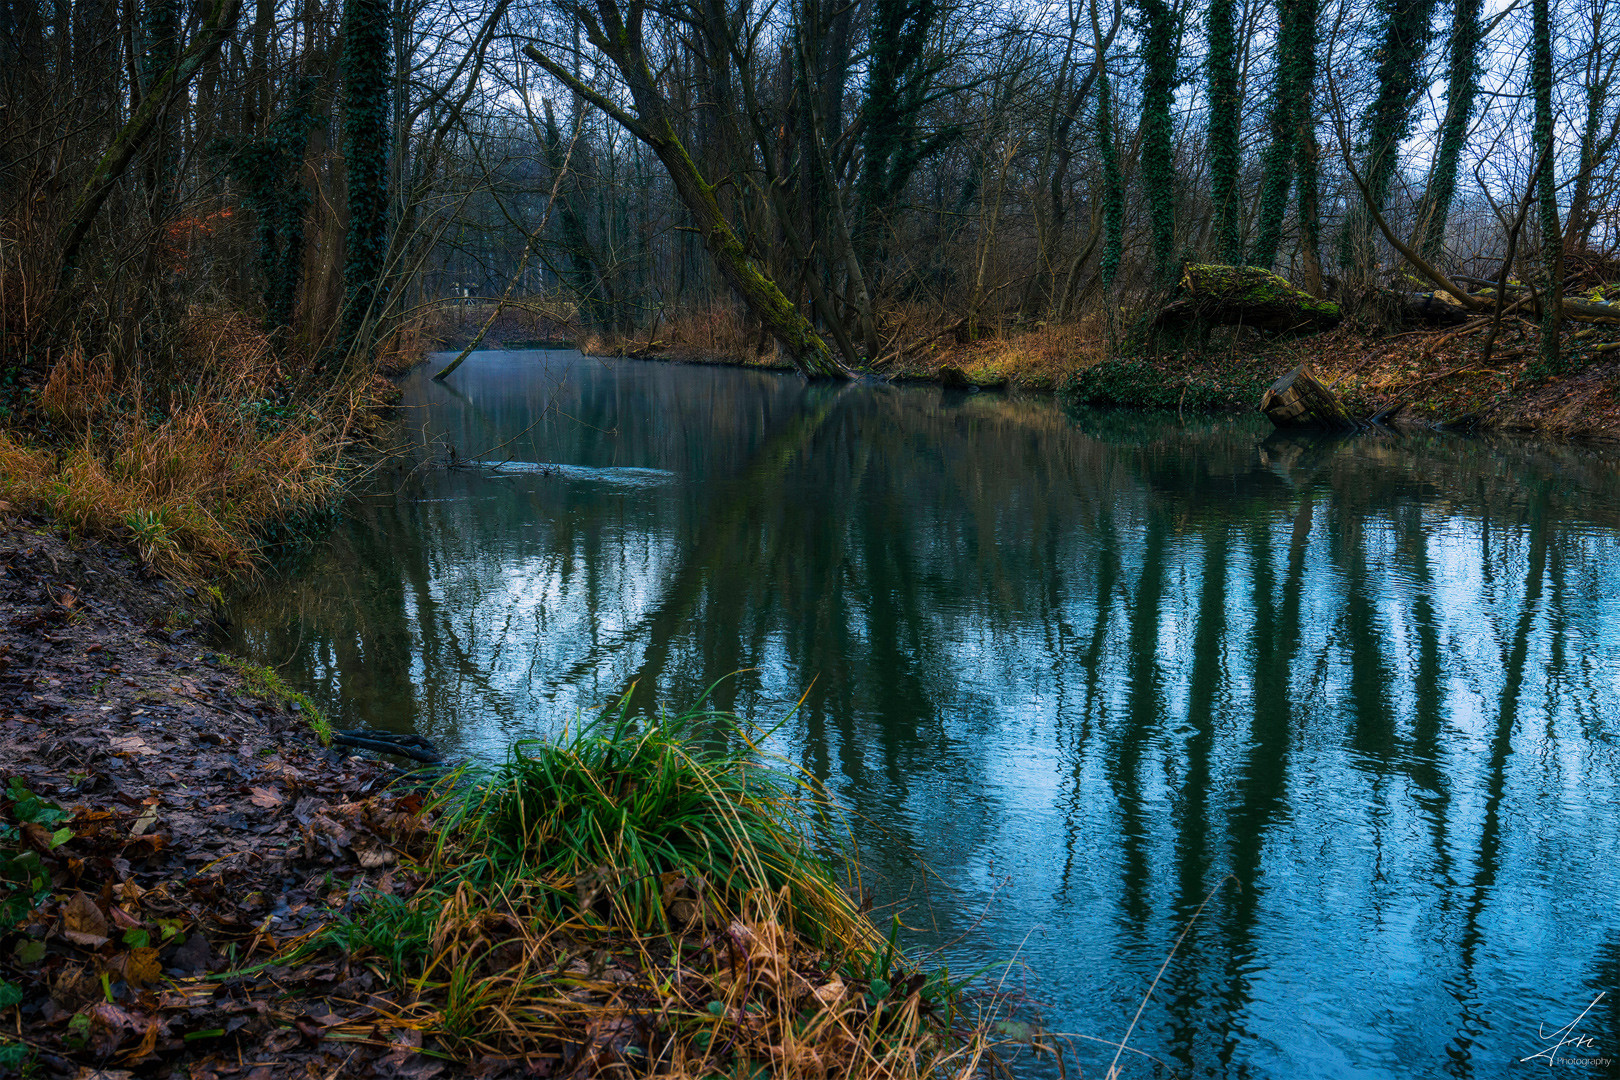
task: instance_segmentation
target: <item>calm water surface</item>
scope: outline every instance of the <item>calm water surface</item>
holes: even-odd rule
[[[1132,1033],[1124,1075],[1339,1077],[1604,1075],[1617,1067],[1524,1062],[1601,994],[1558,1056],[1620,1059],[1620,469],[1607,451],[1423,435],[1331,441],[1272,437],[1263,421],[1064,413],[1048,399],[879,386],[815,387],[771,374],[529,352],[475,354],[445,387],[417,372],[405,385],[405,417],[417,451],[296,574],[235,607],[237,644],[309,690],[341,725],[420,731],[455,753],[488,758],[636,685],[645,700],[687,705],[718,679],[714,703],[763,721],[791,714],[775,745],[828,783],[853,811],[879,899],[903,904],[916,946],[942,948],[954,971],[1018,957],[1006,982],[1041,1003],[1050,1027],[1078,1035],[1068,1067],[1102,1073],[1143,997],[1186,922],[1213,892]],[[502,468],[443,468],[457,454]]]

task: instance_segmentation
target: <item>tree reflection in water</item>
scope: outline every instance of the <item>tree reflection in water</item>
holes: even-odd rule
[[[1050,400],[879,386],[813,387],[762,372],[490,352],[457,372],[458,392],[416,377],[405,388],[418,460],[479,455],[581,466],[565,475],[433,467],[396,471],[317,555],[233,609],[238,644],[311,691],[341,725],[418,730],[462,754],[491,755],[633,688],[638,709],[691,700],[714,683],[714,704],[781,727],[774,744],[827,782],[850,809],[880,901],[905,904],[917,943],[947,943],[954,968],[1010,958],[1055,1029],[1117,1038],[1186,919],[1223,876],[1232,875],[1182,946],[1131,1044],[1189,1075],[1488,1075],[1536,1048],[1536,1027],[1571,1020],[1617,967],[1620,804],[1615,798],[1619,487],[1614,456],[1595,449],[1434,435],[1284,440],[1248,420],[1062,412]],[[1620,1058],[1620,1024],[1603,1008],[1588,1019]],[[623,468],[670,470],[675,483],[630,483]],[[1099,1070],[1113,1052],[1081,1041],[1080,1066]]]

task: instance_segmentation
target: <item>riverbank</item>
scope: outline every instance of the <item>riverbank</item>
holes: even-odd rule
[[[129,544],[160,573],[197,585],[261,568],[269,558],[323,530],[387,429],[389,411],[399,392],[382,372],[407,368],[422,351],[413,340],[396,341],[393,352],[381,351],[376,366],[358,365],[332,371],[272,339],[256,321],[238,311],[191,309],[161,347],[124,362],[72,346],[7,390],[0,428],[0,498],[21,510],[39,513],[74,535]]]
[[[1364,418],[1383,413],[1385,422],[1467,430],[1523,432],[1562,438],[1620,439],[1620,328],[1575,326],[1564,335],[1565,365],[1560,375],[1539,375],[1532,370],[1539,350],[1539,329],[1526,321],[1509,319],[1497,339],[1488,365],[1478,364],[1486,329],[1420,328],[1391,332],[1344,323],[1323,332],[1301,335],[1269,334],[1250,328],[1214,328],[1199,347],[1136,348],[1111,352],[1102,329],[1090,323],[1040,326],[1026,331],[1007,330],[978,340],[963,340],[963,326],[912,335],[920,343],[875,368],[872,375],[894,381],[935,383],[946,387],[1058,392],[1081,404],[1186,411],[1247,411],[1257,407],[1263,389],[1301,363],[1309,363],[1323,382],[1334,387],[1353,415]],[[588,353],[782,371],[792,371],[730,317],[671,319],[652,343],[619,337],[585,336],[580,345]]]
[[[0,831],[0,1068],[64,1077],[115,1068],[121,1075],[236,1078],[599,1075],[659,1065],[674,1074],[741,1070],[773,1076],[924,1076],[966,1068],[986,1047],[948,978],[912,968],[795,837],[800,814],[739,744],[729,756],[689,750],[677,732],[590,729],[557,746],[533,747],[484,791],[531,791],[538,805],[573,808],[542,835],[504,824],[513,811],[500,801],[392,787],[389,768],[321,745],[308,701],[281,691],[275,679],[212,651],[207,635],[208,590],[172,584],[118,544],[65,538],[50,523],[0,506]],[[590,793],[602,814],[631,813],[643,828],[634,851],[593,849]],[[683,830],[705,849],[659,851]]]

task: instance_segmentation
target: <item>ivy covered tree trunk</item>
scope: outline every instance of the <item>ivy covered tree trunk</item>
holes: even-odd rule
[[[1104,288],[1110,288],[1116,279],[1123,255],[1124,184],[1116,144],[1110,82],[1105,66],[1099,63],[1096,129],[1097,151],[1102,170],[1102,221],[1104,244],[1100,262],[1101,278]]]
[[[1173,131],[1171,112],[1176,81],[1176,27],[1174,14],[1167,0],[1139,0],[1139,9],[1144,19],[1143,34],[1142,173],[1148,199],[1154,262],[1154,284],[1166,287],[1174,282],[1176,267],[1174,193]]]
[[[1563,367],[1559,336],[1562,312],[1562,231],[1557,202],[1556,168],[1554,163],[1552,86],[1553,76],[1549,0],[1532,0],[1532,34],[1530,75],[1534,105],[1533,147],[1539,166],[1537,181],[1538,189],[1540,236],[1540,270],[1542,302],[1542,340],[1538,369],[1541,374],[1557,374]]]
[[[1455,193],[1459,163],[1474,110],[1479,75],[1478,54],[1480,38],[1480,0],[1452,0],[1453,10],[1447,89],[1447,109],[1439,134],[1439,143],[1433,175],[1425,198],[1421,252],[1430,262],[1437,261],[1443,249],[1446,225]]]
[[[302,167],[309,139],[320,118],[314,113],[315,79],[300,78],[288,103],[264,137],[222,142],[229,170],[256,216],[260,269],[265,281],[264,303],[266,329],[274,330],[291,326],[303,264],[305,241],[305,216],[313,198],[302,182]]]
[[[1298,6],[1296,0],[1280,0],[1279,58],[1269,110],[1270,139],[1263,161],[1257,233],[1248,262],[1267,271],[1274,267],[1280,244],[1292,176],[1298,127],[1295,116],[1294,87],[1286,47],[1288,41],[1293,9]]]
[[[387,0],[345,0],[343,11],[341,69],[348,222],[345,245],[344,284],[344,309],[337,350],[340,355],[362,342],[363,332],[383,301],[382,278],[388,245],[388,210],[389,114],[391,59],[390,11]]]
[[[1363,122],[1366,158],[1362,171],[1373,206],[1381,212],[1387,204],[1399,161],[1399,146],[1411,131],[1413,102],[1426,87],[1422,65],[1427,48],[1435,0],[1377,0],[1380,23],[1375,74],[1376,96]],[[1346,272],[1364,280],[1372,275],[1376,262],[1373,218],[1367,206],[1357,203],[1352,206],[1340,239],[1340,258]]]
[[[144,40],[140,71],[139,92],[142,97],[152,88],[158,79],[174,62],[178,52],[180,25],[179,0],[148,0],[141,29]],[[178,170],[177,110],[169,110],[155,132],[147,156],[145,180],[151,214],[161,216],[163,205],[169,200]]]
[[[1239,229],[1238,182],[1240,163],[1239,136],[1239,97],[1233,0],[1211,0],[1208,11],[1208,44],[1209,146],[1212,192],[1215,216],[1215,244],[1220,262],[1236,266],[1242,259],[1242,246]]]
[[[1297,177],[1302,250],[1308,279],[1314,277],[1316,284],[1307,288],[1314,293],[1320,290],[1319,209],[1317,169],[1318,155],[1313,106],[1316,74],[1317,0],[1279,0],[1279,60],[1269,108],[1271,139],[1264,159],[1257,234],[1249,262],[1263,269],[1273,269],[1278,256],[1290,189]]]
[[[856,184],[858,226],[854,238],[861,264],[874,270],[885,255],[882,237],[900,204],[905,187],[920,164],[958,139],[962,130],[953,124],[924,135],[920,117],[945,60],[928,55],[929,40],[942,12],[941,0],[872,0],[867,95],[862,121],[862,161]]]

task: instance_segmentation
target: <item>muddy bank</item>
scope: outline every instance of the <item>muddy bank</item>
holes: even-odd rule
[[[329,958],[290,969],[276,965],[288,945],[347,908],[364,886],[393,892],[394,841],[413,807],[382,791],[385,768],[318,745],[302,712],[255,694],[242,674],[210,650],[198,597],[149,574],[125,550],[101,543],[70,544],[43,521],[0,511],[0,785],[0,885],[7,908],[0,932],[0,1061],[44,1075],[156,1076],[272,1078],[314,1075],[433,1076],[443,1065],[417,1055],[421,1034],[389,1025],[390,1008],[372,971]]]

